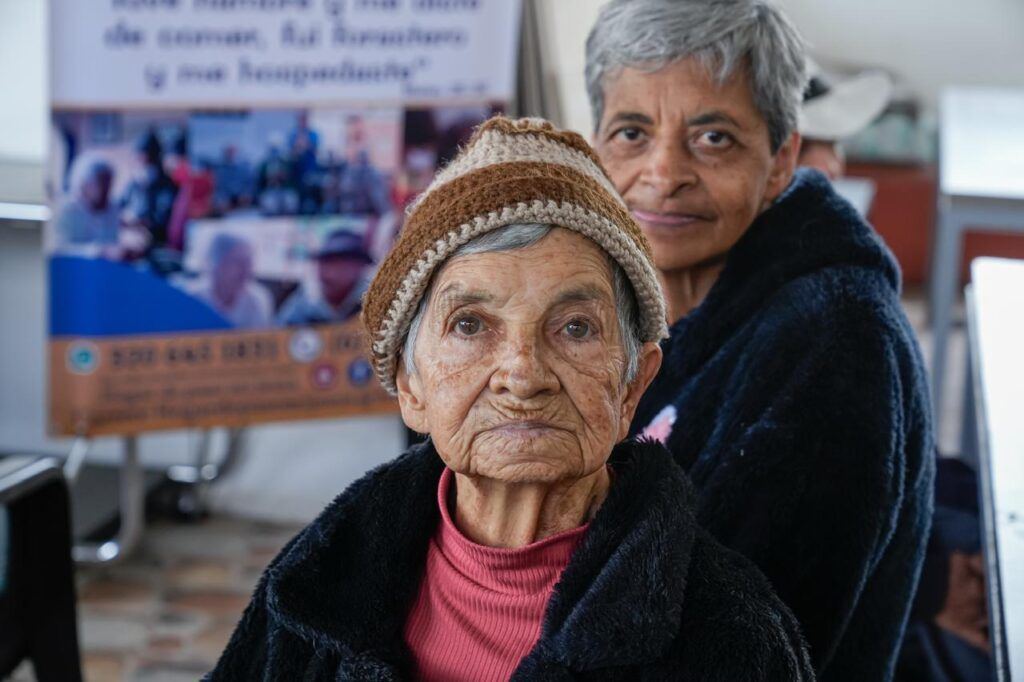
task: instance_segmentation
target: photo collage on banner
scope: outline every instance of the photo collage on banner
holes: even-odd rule
[[[397,405],[376,385],[359,319],[361,297],[398,233],[407,207],[485,118],[505,110],[511,91],[467,96],[466,75],[433,76],[431,81],[403,84],[399,94],[345,97],[329,92],[271,96],[238,83],[226,94],[178,95],[161,92],[156,103],[138,104],[131,91],[61,101],[62,61],[82,58],[68,45],[56,53],[49,184],[53,213],[44,241],[51,269],[50,430],[56,434],[128,433],[154,429],[220,425],[393,411]],[[506,6],[483,13],[478,0],[475,12],[439,17],[416,16],[414,0],[403,17],[359,15],[365,25],[399,26],[429,19],[460,26],[466,36],[455,49],[465,50],[479,26],[496,12],[515,19]],[[118,9],[156,34],[169,19],[203,21],[183,3],[173,15]],[[281,15],[248,9],[235,16],[267,24],[266,36],[283,34]],[[512,82],[516,23],[507,25],[509,54],[491,63]],[[55,33],[61,34],[60,6],[75,7],[70,0],[56,0]],[[118,61],[131,56],[108,46],[102,54]],[[167,73],[181,73],[181,65],[163,54]]]

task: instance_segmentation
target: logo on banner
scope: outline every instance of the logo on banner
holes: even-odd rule
[[[366,385],[373,378],[373,371],[368,361],[364,358],[358,358],[349,364],[347,372],[349,380],[353,385],[360,386]]]
[[[68,346],[66,357],[66,365],[68,370],[74,374],[83,375],[87,375],[92,373],[99,367],[99,350],[96,345],[88,341],[77,341]]]
[[[323,343],[319,334],[315,331],[311,329],[300,329],[291,335],[289,342],[289,351],[291,356],[296,362],[305,363],[311,362],[321,355],[323,347]]]
[[[329,363],[319,363],[312,368],[311,373],[311,382],[316,388],[323,389],[330,389],[336,385],[339,377],[339,372],[335,366]]]

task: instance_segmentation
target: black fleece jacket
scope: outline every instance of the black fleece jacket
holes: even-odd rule
[[[691,508],[695,492],[661,445],[626,442],[616,447],[611,459],[616,475],[611,488],[556,587],[545,612],[540,640],[517,667],[512,680],[657,680],[794,682],[814,679],[795,619],[774,595],[763,576],[748,561],[718,544],[696,525]],[[411,678],[402,628],[422,578],[428,543],[440,522],[435,493],[443,465],[429,441],[367,475],[344,492],[270,564],[215,670],[206,678],[212,681],[303,680],[398,680]]]
[[[932,507],[933,437],[926,379],[916,341],[899,303],[899,273],[895,261],[873,231],[818,172],[801,170],[783,196],[754,222],[728,256],[723,270],[702,305],[670,327],[662,368],[640,404],[632,429],[661,437],[698,490],[697,521],[719,541],[754,561],[801,623],[819,680],[873,682],[890,679],[925,550]]]

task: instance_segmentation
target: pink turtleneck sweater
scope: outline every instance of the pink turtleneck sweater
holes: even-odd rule
[[[554,587],[586,529],[586,524],[521,548],[510,549],[481,546],[464,537],[452,522],[447,505],[448,493],[454,477],[452,471],[446,468],[441,477],[438,490],[441,523],[428,548],[425,573],[416,599],[405,625],[404,638],[413,655],[417,679],[427,681],[473,681],[508,680],[520,661],[532,648],[539,637],[544,611]]]

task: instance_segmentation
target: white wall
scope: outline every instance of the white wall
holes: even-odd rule
[[[48,80],[48,64],[46,50],[46,9],[50,0],[0,0],[0,159],[41,160],[45,152]]]
[[[928,106],[933,106],[942,87],[953,84],[1006,85],[1024,87],[1024,2],[1016,0],[779,0],[811,45],[813,52],[824,60],[867,64],[888,69],[903,77]],[[592,129],[583,78],[585,38],[604,0],[540,0],[552,41],[553,70],[559,84],[566,125],[587,134]]]

